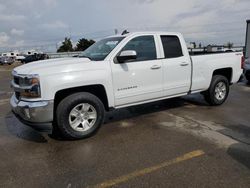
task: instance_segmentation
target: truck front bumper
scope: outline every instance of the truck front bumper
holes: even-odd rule
[[[35,101],[37,102],[18,101],[15,96],[15,93],[11,98],[10,102],[12,109],[12,110],[14,113],[19,119],[27,124],[38,124],[49,123],[53,121],[53,110],[54,102],[53,100],[49,101]]]

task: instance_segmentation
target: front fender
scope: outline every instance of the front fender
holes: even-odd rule
[[[84,71],[80,71],[68,72],[64,73],[60,73],[46,76],[46,77],[41,78],[41,91],[42,99],[45,100],[50,100],[54,99],[56,92],[66,89],[77,87],[87,86],[94,85],[103,85],[106,91],[109,107],[113,107],[114,105],[114,99],[112,86],[112,82],[111,74],[110,74],[105,70],[90,70]]]

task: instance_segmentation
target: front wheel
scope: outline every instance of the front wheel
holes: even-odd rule
[[[227,98],[229,93],[229,83],[228,79],[224,76],[220,75],[217,75],[213,76],[209,89],[203,93],[204,97],[206,101],[207,102],[211,105],[215,106],[223,104]]]
[[[62,136],[69,139],[80,139],[88,137],[95,133],[103,122],[104,116],[104,108],[103,104],[98,97],[86,92],[82,92],[80,93],[76,93],[69,96],[62,100],[59,104],[56,111],[57,125],[56,125]]]
[[[248,82],[249,85],[250,83],[250,76],[247,76],[246,78]]]

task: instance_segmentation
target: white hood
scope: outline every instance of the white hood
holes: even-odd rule
[[[97,68],[97,64],[101,67],[103,63],[99,61],[100,62],[91,61],[87,58],[57,58],[59,59],[54,59],[38,61],[26,64],[15,68],[14,71],[15,71],[19,74],[32,74],[47,75],[57,73],[68,72],[72,72],[82,70],[89,70]]]

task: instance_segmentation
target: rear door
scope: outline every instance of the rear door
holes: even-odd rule
[[[184,55],[185,50],[182,46],[179,37],[174,35],[161,35],[160,37],[162,44],[164,54],[164,58],[162,59],[163,67],[163,82],[164,96],[176,95],[181,94],[187,93],[189,91],[191,82],[191,62],[188,54]]]

